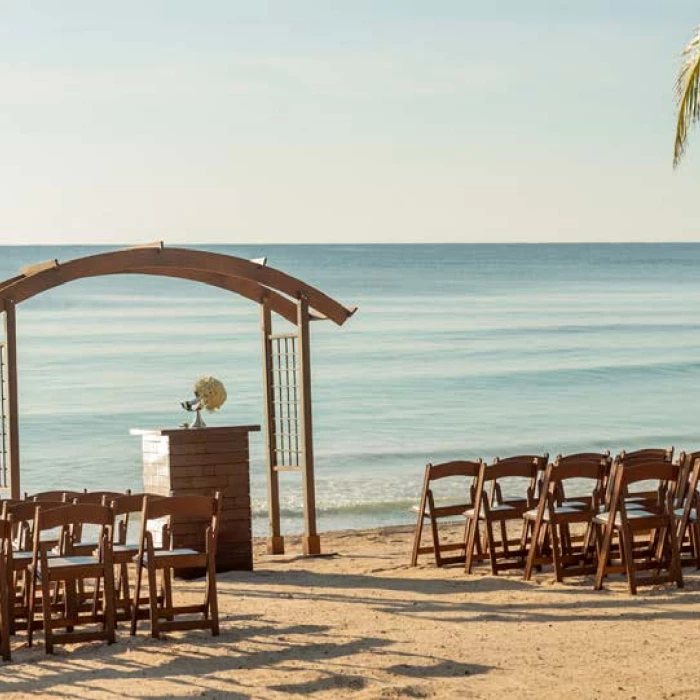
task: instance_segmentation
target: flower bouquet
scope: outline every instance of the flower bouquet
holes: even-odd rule
[[[187,410],[196,412],[196,417],[192,424],[186,427],[195,428],[207,427],[201,417],[201,410],[205,409],[210,412],[218,411],[225,402],[227,398],[227,394],[223,383],[219,380],[210,376],[203,376],[196,381],[193,389],[195,398],[188,401],[182,401],[181,406]]]

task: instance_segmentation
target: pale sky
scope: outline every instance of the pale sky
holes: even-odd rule
[[[680,51],[700,21],[700,7],[695,0],[477,0],[197,0],[62,0],[0,0],[0,243],[139,242],[162,238],[168,243],[281,243],[621,241],[700,240],[700,130],[696,130],[682,167],[673,173],[674,83]]]

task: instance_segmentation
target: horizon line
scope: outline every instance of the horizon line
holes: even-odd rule
[[[461,241],[439,241],[435,242],[417,241],[395,242],[256,242],[249,241],[241,242],[222,242],[178,241],[170,244],[166,241],[161,241],[165,247],[193,246],[271,246],[306,247],[316,246],[333,247],[411,246],[521,246],[556,245],[560,246],[645,245],[700,245],[700,238],[696,240],[678,240],[658,241],[641,240],[619,241],[478,241],[471,242]],[[92,243],[84,241],[63,242],[7,243],[0,241],[0,247],[26,248],[39,247],[74,247],[81,246],[85,247],[106,248],[118,246],[132,247],[142,245],[148,242],[121,241]]]

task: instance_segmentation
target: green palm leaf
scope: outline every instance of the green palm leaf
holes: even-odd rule
[[[674,167],[678,165],[686,149],[689,130],[692,124],[700,119],[700,26],[682,53],[682,63],[676,84],[677,105],[678,109],[673,161]]]

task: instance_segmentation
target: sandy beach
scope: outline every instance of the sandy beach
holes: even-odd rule
[[[162,641],[151,640],[143,622],[140,635],[132,639],[122,623],[117,643],[111,647],[97,643],[58,648],[55,657],[45,655],[42,645],[27,650],[20,635],[14,643],[12,662],[0,666],[0,691],[7,700],[29,696],[55,698],[167,698],[171,697],[272,698],[314,697],[323,698],[590,698],[698,698],[700,673],[696,658],[700,637],[700,574],[687,572],[685,591],[669,587],[642,590],[636,598],[628,595],[623,579],[614,579],[603,592],[594,592],[588,579],[556,585],[547,571],[526,584],[516,574],[492,577],[483,565],[468,578],[459,567],[437,570],[428,558],[415,570],[407,566],[411,537],[410,527],[371,531],[331,533],[323,537],[325,551],[334,554],[309,560],[298,555],[298,543],[290,539],[286,556],[267,557],[262,542],[256,542],[256,572],[219,575],[222,635],[215,639],[202,632],[177,633]],[[197,581],[177,583],[177,593],[184,596],[200,595]]]

